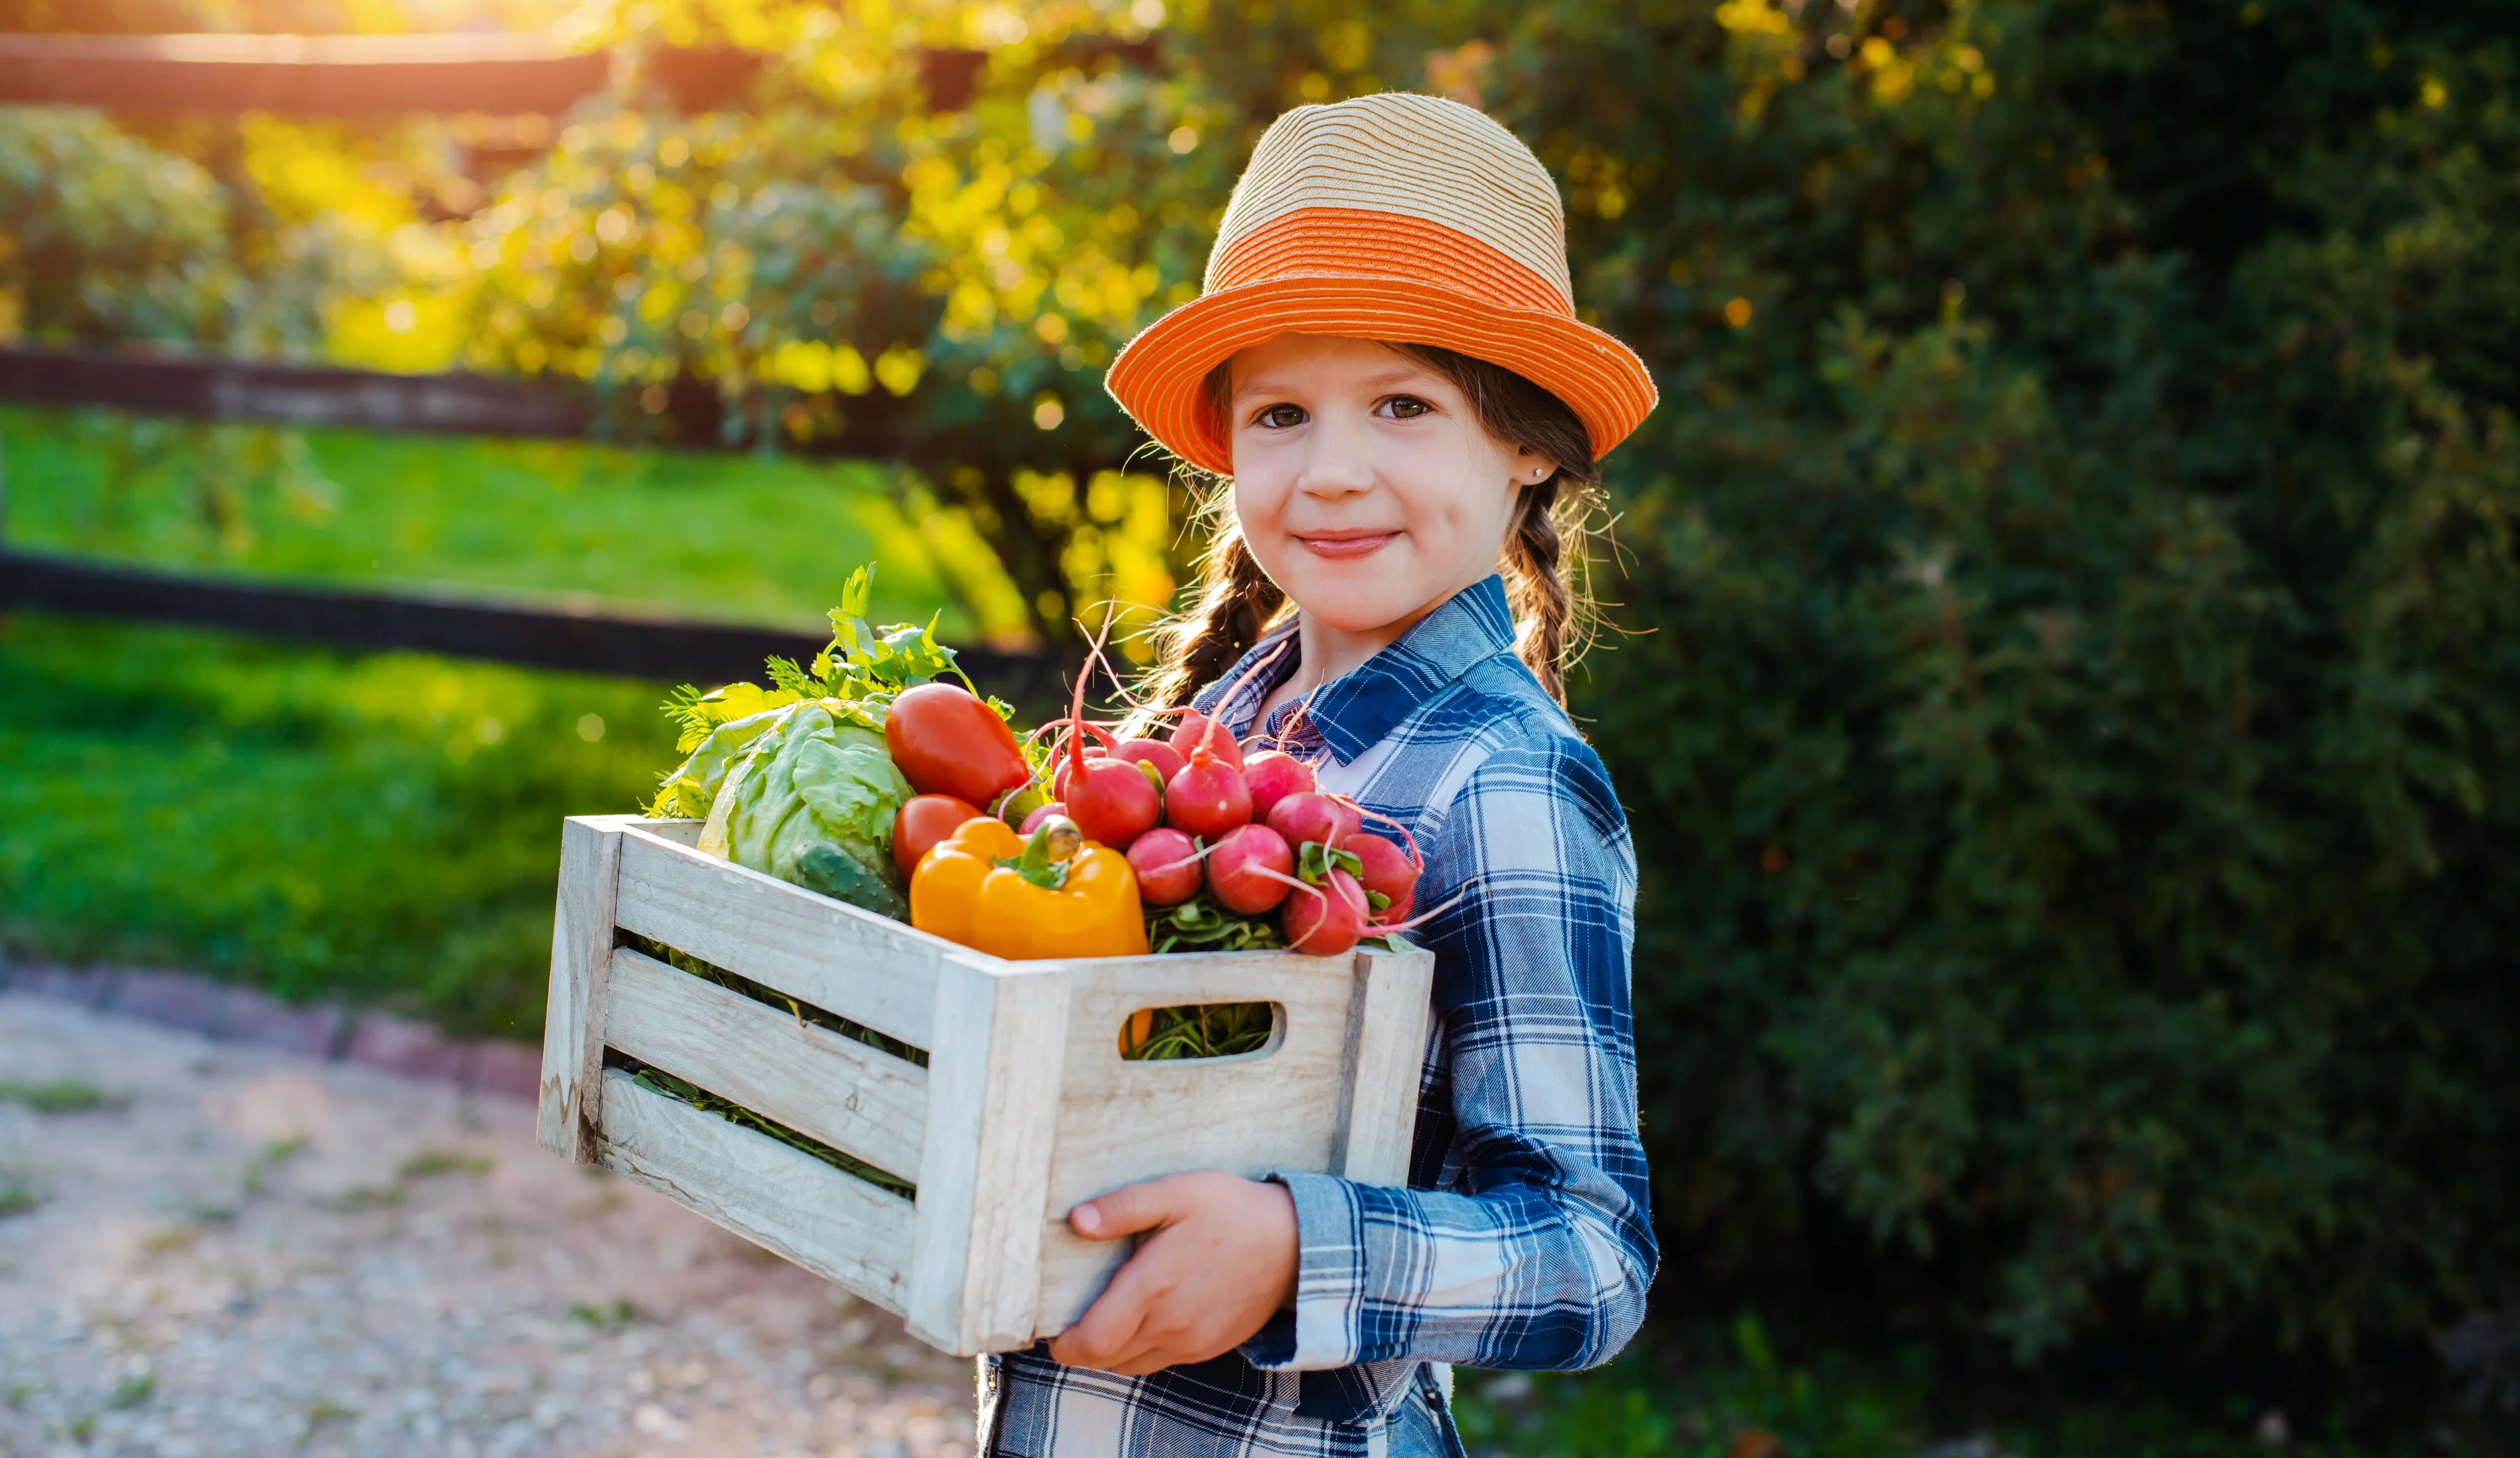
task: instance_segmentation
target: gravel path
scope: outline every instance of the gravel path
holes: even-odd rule
[[[0,994],[0,1455],[330,1455],[655,1454],[934,1458],[972,1451],[969,1367],[907,1339],[894,1318],[606,1172],[565,1166],[534,1146],[528,1105],[346,1066],[254,1052],[22,994]],[[82,1102],[81,1084],[105,1095],[99,1108],[53,1108]]]

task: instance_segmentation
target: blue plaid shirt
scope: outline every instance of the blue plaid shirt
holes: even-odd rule
[[[1276,713],[1262,729],[1316,765],[1324,784],[1410,826],[1427,860],[1416,906],[1457,904],[1414,934],[1437,952],[1433,1004],[1409,1189],[1373,1187],[1316,1173],[1278,1173],[1296,1204],[1300,1252],[1295,1305],[1236,1353],[1133,1379],[1055,1364],[1045,1348],[981,1360],[982,1431],[992,1453],[1031,1458],[1401,1454],[1458,1452],[1435,1364],[1568,1370],[1606,1362],[1640,1326],[1657,1258],[1638,1125],[1629,976],[1636,874],[1631,835],[1602,765],[1512,650],[1514,628],[1501,580],[1493,577],[1452,598],[1362,667]],[[1294,650],[1220,707],[1224,688],[1296,631],[1290,621],[1270,634],[1196,702],[1246,740],[1264,697],[1296,668]]]

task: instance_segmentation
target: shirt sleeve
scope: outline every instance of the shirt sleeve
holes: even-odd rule
[[[1450,1070],[1453,1136],[1437,1190],[1373,1187],[1316,1173],[1277,1174],[1295,1201],[1300,1250],[1293,1323],[1277,1322],[1243,1350],[1261,1368],[1306,1372],[1384,1360],[1438,1360],[1489,1368],[1578,1369],[1609,1360],[1641,1325],[1657,1254],[1648,1218],[1645,1164],[1639,1138],[1629,971],[1633,941],[1634,861],[1626,825],[1598,759],[1575,742],[1497,752],[1475,771],[1433,829],[1419,907],[1460,900],[1417,934],[1436,951],[1435,1031]]]

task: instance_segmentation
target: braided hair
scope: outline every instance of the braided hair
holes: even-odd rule
[[[1594,520],[1598,508],[1600,475],[1582,420],[1557,397],[1504,367],[1431,345],[1394,343],[1390,347],[1436,372],[1463,393],[1478,423],[1496,440],[1557,463],[1550,478],[1521,488],[1502,554],[1508,602],[1517,625],[1515,652],[1553,698],[1563,701],[1563,673],[1580,654],[1598,616],[1586,581]],[[1192,603],[1155,630],[1156,664],[1141,685],[1146,703],[1180,707],[1249,649],[1287,607],[1285,594],[1260,570],[1231,512],[1229,488],[1220,482],[1201,500],[1195,514],[1213,523],[1210,545],[1200,557]],[[1232,389],[1229,361],[1211,371],[1203,384],[1207,408],[1220,420],[1226,415]]]

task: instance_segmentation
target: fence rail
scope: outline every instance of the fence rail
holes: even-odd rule
[[[100,106],[124,110],[267,111],[302,115],[368,116],[425,112],[555,116],[610,84],[621,62],[614,52],[566,52],[542,35],[463,32],[459,34],[304,36],[246,34],[108,35],[0,34],[0,103]],[[740,98],[760,66],[760,57],[730,48],[659,51],[649,58],[649,71],[686,111],[713,110]]]
[[[47,554],[0,550],[0,611],[18,609],[212,628],[370,649],[399,649],[546,668],[710,685],[758,678],[767,655],[807,659],[827,643],[827,634],[488,603],[439,596],[268,584],[85,561]],[[963,649],[963,667],[988,690],[1029,705],[1057,695],[1060,667],[1047,655]]]
[[[547,386],[468,375],[401,376],[333,368],[157,358],[112,352],[0,348],[0,399],[56,407],[95,407],[308,427],[338,426],[398,431],[572,438],[589,434],[595,415],[587,399]]]

